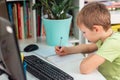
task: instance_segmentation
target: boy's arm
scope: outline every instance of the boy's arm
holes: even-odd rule
[[[84,58],[80,65],[80,72],[84,74],[90,73],[91,72],[98,68],[98,66],[102,65],[101,64],[105,62],[105,58],[102,57],[96,54],[92,54],[88,56],[89,57]]]
[[[69,48],[70,51],[68,52],[73,53],[90,53],[97,50],[98,49],[96,44],[92,43],[90,44],[81,44],[76,46],[70,47]]]
[[[76,53],[74,54],[79,53],[90,53],[97,50],[97,45],[92,43],[90,44],[81,44],[76,46],[68,47],[64,47],[64,46],[60,48],[58,46],[56,47],[55,48],[56,55],[57,54],[61,56],[68,55],[68,54],[72,54]]]

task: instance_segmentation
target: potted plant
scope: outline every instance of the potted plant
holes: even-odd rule
[[[42,8],[44,15],[42,17],[43,24],[45,29],[46,35],[46,40],[48,45],[54,46],[58,45],[62,46],[63,45],[67,45],[68,43],[69,34],[70,30],[70,26],[72,18],[73,17],[69,14],[67,13],[71,10],[75,8],[76,8],[78,7],[74,7],[73,4],[73,0],[37,0],[38,2],[34,4],[33,9],[37,9],[38,7],[42,7]]]

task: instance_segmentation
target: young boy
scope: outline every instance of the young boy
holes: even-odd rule
[[[83,33],[84,37],[88,39],[91,43],[92,44],[81,44],[76,46],[68,47],[62,46],[64,47],[59,48],[58,46],[56,47],[55,48],[56,54],[62,56],[74,53],[91,53],[87,56],[89,57],[84,58],[80,65],[80,72],[84,74],[90,73],[96,69],[98,69],[103,75],[107,80],[120,80],[120,42],[120,33],[116,32],[116,33],[112,31],[111,27],[110,14],[108,10],[104,4],[97,2],[93,2],[88,4],[79,12],[77,19],[77,24],[80,29]],[[95,52],[93,51],[97,51],[93,54],[90,52]]]

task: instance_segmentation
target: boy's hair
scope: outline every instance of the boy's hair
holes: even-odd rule
[[[104,4],[97,2],[92,2],[83,7],[79,14],[78,13],[77,21],[77,25],[81,26],[79,25],[83,24],[84,25],[89,29],[92,30],[92,27],[95,25],[99,25],[103,27],[105,31],[109,29],[111,25],[110,16],[110,14],[108,10]]]

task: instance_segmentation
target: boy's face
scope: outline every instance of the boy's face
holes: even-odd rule
[[[98,41],[100,38],[96,30],[92,29],[94,30],[91,30],[86,27],[84,27],[86,26],[82,24],[82,25],[79,26],[79,27],[82,32],[84,37],[88,39],[89,41],[94,43]]]

